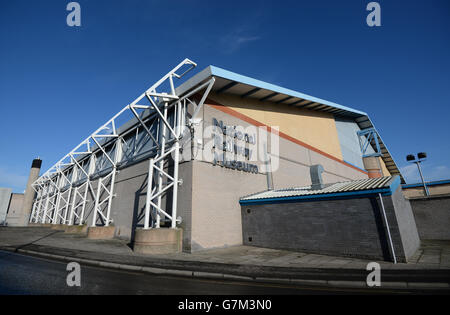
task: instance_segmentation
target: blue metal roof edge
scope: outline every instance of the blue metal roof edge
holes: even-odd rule
[[[448,180],[444,180],[436,181],[426,182],[426,185],[429,186],[433,186],[446,184],[450,184],[450,179]],[[417,183],[413,184],[406,184],[402,185],[402,188],[410,188],[423,187],[423,184],[421,183]]]
[[[345,160],[343,160],[344,162],[364,172],[367,173],[367,170],[364,169],[359,167],[356,165]]]
[[[388,196],[392,194],[390,188],[382,188],[384,189],[379,189],[363,191],[351,192],[335,193],[315,195],[297,196],[274,198],[261,199],[243,200],[239,201],[240,205],[251,205],[268,204],[283,203],[296,202],[317,201],[334,200],[345,199],[349,199],[353,197],[359,197],[359,198],[372,196],[377,195],[380,193],[384,196]]]
[[[271,204],[314,201],[338,200],[343,199],[349,199],[353,197],[363,198],[364,197],[372,197],[375,195],[381,194],[383,196],[390,196],[397,190],[401,183],[401,178],[397,175],[393,179],[389,187],[384,188],[349,192],[333,193],[313,195],[294,196],[274,198],[260,199],[240,200],[239,202],[241,206],[250,205]]]
[[[383,140],[381,136],[381,135],[378,130],[375,126],[371,119],[367,114],[366,116],[370,123],[377,133],[379,138],[381,142],[384,146],[389,156],[392,160],[392,161],[396,167],[398,172],[400,175],[402,179],[404,179],[403,175],[398,167],[396,162],[395,161],[386,144]]]
[[[238,74],[212,65],[209,67],[211,71],[211,75],[220,77],[237,82],[257,87],[263,89],[271,90],[278,93],[300,98],[330,106],[340,109],[348,111],[363,116],[367,116],[367,114],[363,112],[341,105],[318,98],[309,95],[285,88],[269,83]]]

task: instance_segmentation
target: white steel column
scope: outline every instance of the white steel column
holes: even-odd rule
[[[67,215],[68,217],[70,203],[72,190],[72,184],[67,191],[67,199],[65,199],[66,204],[64,208],[64,219],[63,217],[64,223],[62,224],[69,224],[70,226],[70,220],[68,223],[67,219]]]
[[[179,180],[178,181],[179,157],[179,152],[180,148],[179,141],[177,140],[174,146],[175,146],[174,159],[174,174],[173,176],[174,180],[173,191],[172,212],[171,228],[176,228],[177,220],[177,199]]]
[[[87,201],[87,196],[89,189],[89,183],[88,185],[89,180],[88,178],[88,180],[85,184],[85,189],[83,197],[82,206],[81,212],[79,220],[79,225],[83,225],[84,221],[85,209]]]
[[[47,181],[46,188],[46,196],[44,208],[43,215],[41,223],[45,224],[46,223],[47,215],[48,206],[49,202],[50,189],[50,185]]]
[[[74,213],[76,201],[77,196],[78,192],[78,187],[75,187],[73,191],[73,198],[72,198],[70,214],[69,221],[68,225],[73,225],[74,223]]]
[[[147,194],[146,203],[145,214],[144,229],[149,229],[150,227],[150,217],[151,203],[151,199],[147,196],[151,196],[153,193],[153,179],[154,163],[154,159],[151,158],[149,164],[149,168],[147,184]]]
[[[29,223],[32,223],[34,218],[37,204],[37,199],[35,199],[33,203],[32,211],[29,219]]]
[[[97,212],[99,211],[98,206],[99,208],[99,203],[101,188],[101,184],[102,178],[99,178],[98,181],[97,189],[96,193],[94,209],[92,224],[91,226],[94,227],[96,226],[97,216]]]
[[[114,188],[116,173],[116,166],[114,166],[113,169],[111,177],[110,189],[108,199],[107,211],[106,218],[105,226],[109,226],[109,225],[111,221],[111,216],[110,218],[111,212],[112,201],[114,194]]]
[[[40,219],[41,212],[42,206],[43,192],[43,188],[40,184],[40,190],[39,202],[36,211],[35,219],[34,223],[39,223]]]
[[[59,206],[61,195],[61,190],[60,192],[61,186],[63,181],[61,176],[60,175],[56,175],[58,176],[57,178],[55,187],[56,191],[54,209],[52,223],[52,224],[56,224],[59,222],[57,222],[59,214]]]
[[[112,136],[116,137],[114,144],[112,144],[115,151],[114,157],[112,157],[102,148],[100,148],[103,153],[107,159],[111,162],[112,168],[111,172],[107,175],[101,178],[99,178],[98,187],[96,194],[92,227],[96,226],[97,220],[99,215],[104,222],[104,226],[109,226],[111,222],[111,210],[113,198],[115,195],[114,193],[115,181],[117,170],[117,165],[120,161],[122,156],[122,139],[118,137],[116,133],[115,127],[113,124],[113,134]],[[103,192],[107,195],[105,199],[101,201],[100,199]],[[102,205],[107,203],[106,208],[106,215],[102,209]],[[100,146],[100,144],[93,138],[96,143]],[[109,181],[109,190],[108,187],[108,179]],[[101,135],[96,137],[102,137]]]
[[[73,225],[75,207],[76,203],[76,199],[78,194],[78,187],[75,187],[73,190],[72,200],[71,204],[71,208],[68,225]],[[83,170],[78,164],[76,160],[72,154],[70,154],[71,161],[74,163],[72,170],[72,175],[70,179],[71,186],[77,181],[78,173],[78,169]]]
[[[164,156],[165,150],[167,131],[166,124],[162,123],[161,142],[160,156]],[[163,181],[163,175],[161,171],[157,172],[158,180],[158,191],[162,191]],[[160,222],[161,218],[160,213],[158,210],[156,213],[156,220],[155,227],[158,228],[160,227]],[[164,114],[163,119],[167,121],[167,103],[165,103],[164,108]],[[158,197],[157,204],[158,208],[161,208],[162,197],[162,193]],[[159,168],[160,170],[164,170],[164,164],[165,160],[161,159],[159,163]]]
[[[194,113],[190,121],[191,124],[201,109],[205,100],[215,81],[213,78],[180,98],[175,95],[175,90],[173,86],[172,78],[170,76],[170,82],[173,95],[163,94],[158,94],[159,99],[159,104],[153,99],[157,94],[148,92],[147,97],[152,104],[160,118],[161,142],[161,146],[157,156],[151,159],[149,163],[147,194],[145,213],[144,229],[153,228],[160,228],[160,222],[161,214],[171,222],[171,228],[176,228],[178,221],[177,217],[178,189],[179,183],[180,143],[183,133],[182,122],[186,122],[186,117],[181,117],[187,115],[183,109],[187,100],[194,105]],[[163,195],[166,195],[170,188],[172,189],[172,211],[164,210],[161,203]],[[187,98],[193,95],[206,88],[206,89],[198,105]],[[172,98],[174,119],[171,125],[167,119],[167,110],[171,100]],[[170,154],[173,154],[173,174],[171,175],[164,170],[164,166],[169,164]],[[150,222],[151,218],[151,213],[152,206],[155,210],[155,220],[154,224]],[[153,174],[159,178],[153,187]],[[168,138],[168,130],[173,137],[173,139]],[[159,109],[158,106],[164,106],[162,113]],[[167,145],[172,147],[166,150]],[[164,184],[164,176],[167,182]],[[153,202],[156,198],[157,202]]]

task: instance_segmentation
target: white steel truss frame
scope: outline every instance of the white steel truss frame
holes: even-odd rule
[[[192,127],[192,121],[196,118],[215,82],[215,77],[181,95],[177,95],[173,79],[180,79],[198,65],[192,61],[185,59],[131,103],[126,106],[37,179],[32,185],[37,194],[30,218],[30,222],[74,225],[76,220],[79,225],[84,225],[89,194],[93,195],[94,208],[91,226],[101,225],[108,226],[113,222],[111,215],[112,200],[115,196],[114,187],[119,164],[122,159],[122,146],[126,144],[122,136],[139,128],[143,128],[155,144],[150,150],[157,154],[149,159],[149,165],[145,213],[144,228],[160,228],[161,216],[169,220],[173,229],[181,219],[177,217],[177,205],[179,178],[180,144],[185,126]],[[120,135],[116,127],[117,118],[127,111],[132,113],[137,122],[133,128]],[[96,165],[96,157],[97,153],[102,153],[112,166],[98,178],[92,179]],[[172,210],[162,206],[162,198],[172,188]],[[173,174],[164,169],[173,155]],[[198,104],[189,98],[205,90]],[[157,123],[157,135],[155,136],[147,125],[149,123]],[[187,103],[194,105],[194,111],[189,119],[187,111]],[[170,87],[168,92],[157,91],[167,83]],[[138,104],[142,99],[147,99],[151,105]],[[89,162],[89,170],[85,170],[81,163]],[[173,111],[174,119],[168,120],[169,110]],[[97,190],[92,185],[92,180],[97,180]],[[108,148],[115,153],[112,157],[108,152]]]

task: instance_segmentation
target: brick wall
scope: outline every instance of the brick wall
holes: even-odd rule
[[[426,197],[420,198],[410,199],[410,201],[417,226],[421,240],[450,240],[450,195],[446,196],[433,197],[425,198]]]
[[[242,206],[243,240],[244,244],[253,246],[309,252],[313,253],[355,257],[380,260],[392,260],[385,226],[378,197],[336,200],[330,200]],[[398,192],[392,196],[383,198],[387,214],[396,255],[398,261],[405,261],[416,251],[420,244],[415,224],[408,201],[404,199],[399,187]]]

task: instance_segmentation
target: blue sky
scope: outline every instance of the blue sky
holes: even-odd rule
[[[424,165],[425,177],[432,180],[450,178],[450,126],[449,122],[450,110],[450,2],[443,0],[380,1],[382,27],[368,28],[366,21],[368,0],[267,1],[254,0],[206,1],[80,0],[82,27],[67,27],[66,0],[45,1],[9,0],[0,3],[0,187],[12,187],[17,193],[24,190],[32,158],[39,156],[43,159],[43,171],[51,166],[88,135],[185,57],[195,60],[201,69],[211,64],[242,74],[322,98],[369,113],[408,182],[417,182],[417,170],[405,162],[405,154],[426,151],[430,157]]]

